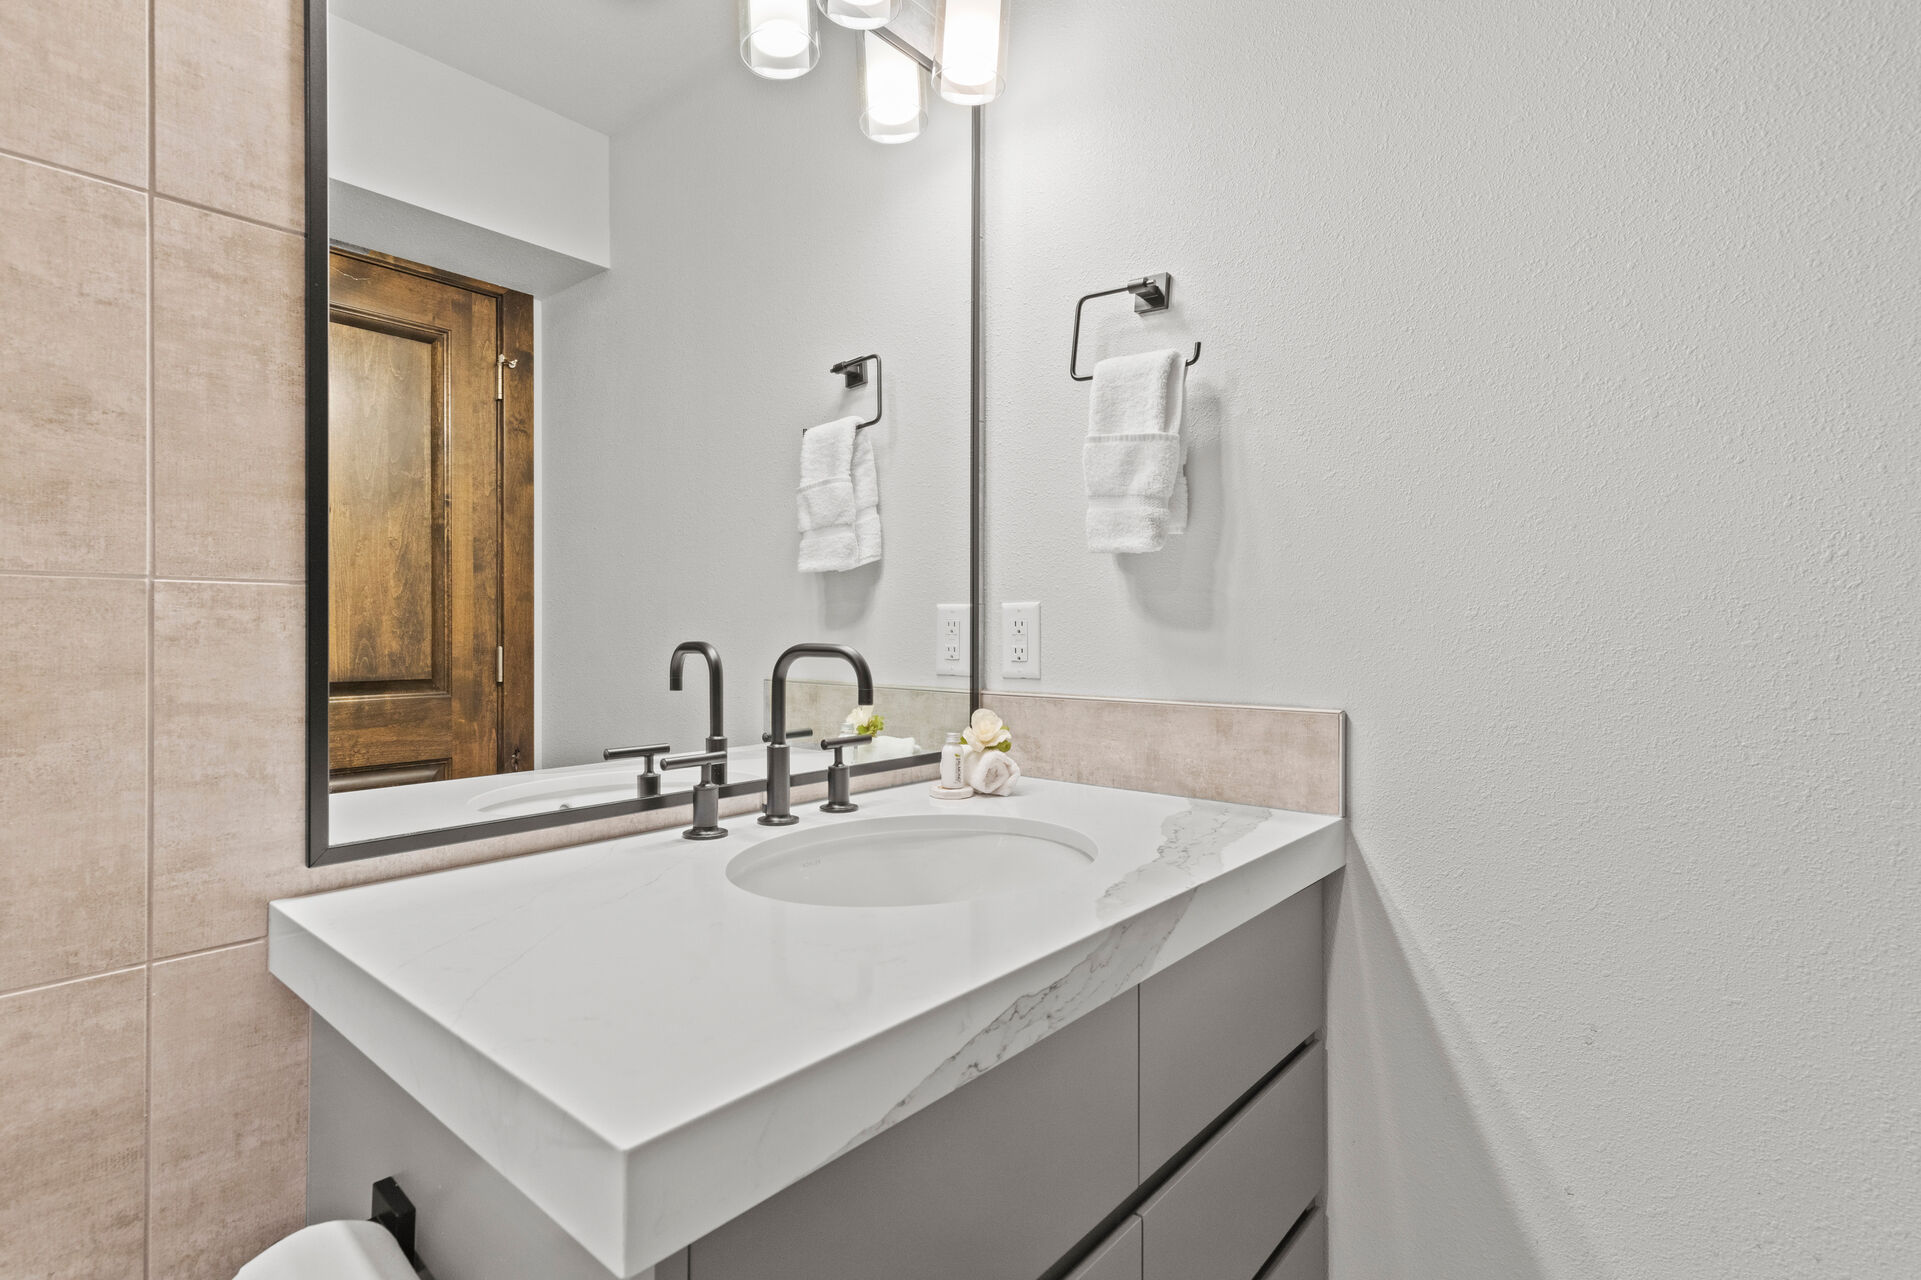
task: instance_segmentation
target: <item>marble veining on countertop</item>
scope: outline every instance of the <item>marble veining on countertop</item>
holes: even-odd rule
[[[1085,833],[1098,850],[1089,868],[1040,886],[967,902],[896,908],[812,907],[757,897],[727,879],[727,862],[775,833],[745,816],[728,820],[730,839],[688,843],[675,829],[272,904],[269,961],[273,973],[620,1276],[634,1275],[816,1168],[1338,868],[1344,859],[1340,818],[1028,779],[1012,797],[942,803],[920,783],[864,794],[854,816],[801,811],[807,829],[911,814],[988,814],[1053,822]]]

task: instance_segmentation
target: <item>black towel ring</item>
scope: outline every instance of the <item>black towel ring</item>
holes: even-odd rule
[[[1134,310],[1141,315],[1166,310],[1170,304],[1171,290],[1171,274],[1160,273],[1130,282],[1122,286],[1084,295],[1077,303],[1070,356],[1070,377],[1076,381],[1091,381],[1093,374],[1079,375],[1077,366],[1079,336],[1084,305],[1092,299],[1125,292],[1134,295]],[[1202,345],[1196,341],[1192,357],[1184,361],[1184,367],[1192,367],[1199,359]]]
[[[881,357],[877,354],[868,354],[837,363],[830,367],[830,373],[844,376],[847,389],[852,389],[867,385],[866,361],[874,364],[874,380],[876,395],[874,416],[868,420],[857,423],[857,430],[880,422],[883,410],[883,382]]]

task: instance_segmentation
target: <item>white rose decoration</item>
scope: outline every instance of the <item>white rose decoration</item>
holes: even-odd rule
[[[1011,746],[1011,736],[1000,717],[990,709],[982,708],[974,711],[969,728],[963,732],[963,740],[968,747],[978,752],[994,750],[1007,751]]]

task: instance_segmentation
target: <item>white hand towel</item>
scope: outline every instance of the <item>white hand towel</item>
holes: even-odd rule
[[[962,763],[963,782],[980,795],[1005,795],[1010,793],[1021,774],[1020,766],[1005,752],[997,750],[979,751],[969,750],[964,755]]]
[[[1185,532],[1187,513],[1184,437],[1182,433],[1185,370],[1179,351],[1165,350],[1100,361],[1094,370],[1088,434],[1083,455],[1087,499],[1086,527],[1089,549],[1096,552],[1141,553],[1161,550],[1167,536]]]
[[[855,512],[854,527],[856,551],[853,567],[876,562],[882,557],[882,536],[879,509],[877,472],[874,449],[870,431],[856,430],[852,457],[852,484]]]
[[[857,419],[849,417],[808,429],[802,433],[797,508],[799,539],[798,569],[802,572],[825,572],[851,569],[859,563],[856,527],[857,510],[853,472]]]

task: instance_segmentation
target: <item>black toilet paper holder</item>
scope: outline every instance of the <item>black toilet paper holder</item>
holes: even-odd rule
[[[391,1234],[408,1262],[423,1280],[434,1280],[415,1248],[416,1209],[394,1177],[389,1176],[374,1183],[372,1187],[370,1220]]]

